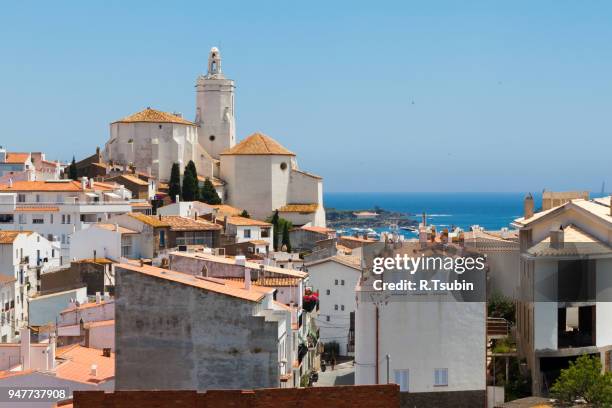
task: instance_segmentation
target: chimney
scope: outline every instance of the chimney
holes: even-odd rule
[[[531,193],[530,193],[525,197],[524,202],[524,219],[528,219],[534,216],[534,201],[533,197]]]
[[[158,218],[160,222],[162,220],[162,216],[161,213],[158,213]]]
[[[101,294],[100,292],[96,292],[95,296],[96,298],[96,304],[100,304],[101,302]]]
[[[81,189],[84,191],[86,189],[87,185],[87,179],[86,177],[82,177],[81,180]]]
[[[245,267],[244,270],[244,289],[249,290],[251,289],[251,272],[250,268]]]
[[[92,364],[90,368],[90,376],[95,377],[97,377],[97,368],[98,368],[96,364]]]
[[[179,203],[180,201],[180,197],[181,196],[177,195],[175,197],[175,203]]]
[[[114,229],[117,233],[119,230],[119,228],[118,223],[115,223],[114,225]]]
[[[31,350],[30,332],[29,328],[25,327],[20,329],[20,349],[22,360],[22,370],[26,370],[30,369],[31,359],[31,353],[30,348]]]
[[[9,178],[8,183],[8,188],[12,188],[13,186],[13,179],[11,178]]]
[[[49,338],[49,347],[47,357],[47,370],[51,370],[51,371],[55,369],[56,342],[55,335],[56,334],[51,334]]]
[[[563,226],[561,226],[557,229],[552,229],[550,232],[550,247],[556,249],[562,249],[564,246],[564,233]]]

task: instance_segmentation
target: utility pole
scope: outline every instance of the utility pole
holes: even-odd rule
[[[386,361],[387,367],[386,365],[387,371],[387,384],[391,383],[390,382],[390,355],[388,354],[386,354]]]

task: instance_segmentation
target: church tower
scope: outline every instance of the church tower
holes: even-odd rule
[[[231,148],[235,145],[235,139],[234,80],[226,79],[222,71],[220,51],[214,46],[210,51],[208,61],[208,71],[206,75],[201,75],[197,78],[196,87],[196,115],[195,122],[198,126],[198,137],[199,143],[213,158],[218,159],[221,152]]]

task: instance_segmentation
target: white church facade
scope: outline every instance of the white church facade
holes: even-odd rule
[[[184,119],[180,114],[162,112],[149,108],[114,122],[110,126],[110,138],[105,147],[104,156],[107,161],[123,165],[132,164],[138,171],[147,172],[163,182],[169,181],[172,163],[178,163],[182,172],[189,161],[194,160],[199,176],[211,178],[224,202],[236,207],[246,209],[254,218],[265,219],[278,209],[280,216],[299,226],[306,225],[325,226],[325,215],[322,196],[322,178],[299,170],[295,154],[270,137],[256,132],[236,145],[235,104],[235,85],[233,80],[225,78],[221,65],[221,56],[218,48],[212,48],[209,54],[207,75],[199,75],[196,81],[196,110],[194,122]]]

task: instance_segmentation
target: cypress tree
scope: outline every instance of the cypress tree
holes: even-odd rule
[[[180,172],[180,169],[178,163],[173,163],[171,170],[171,174],[169,182],[169,195],[173,203],[176,201],[176,196],[181,196]]]
[[[242,217],[246,218],[250,218],[250,215],[247,210],[243,210],[240,215]]]
[[[273,247],[275,251],[278,250],[278,246],[279,226],[279,219],[278,210],[276,210],[270,219],[270,223],[272,224],[273,228]]]
[[[73,180],[75,180],[78,178],[78,174],[76,164],[75,158],[74,155],[71,163],[68,169],[68,177]]]
[[[200,193],[200,197],[201,201],[211,205],[217,205],[222,203],[221,199],[209,178],[206,178],[202,189]]]
[[[289,231],[289,222],[285,220],[283,220],[282,242],[282,246],[286,247],[286,252],[291,252],[291,247]]]
[[[192,201],[197,200],[198,196],[198,188],[197,173],[193,161],[189,161],[188,165],[185,167],[183,175],[182,196],[185,201]]]

